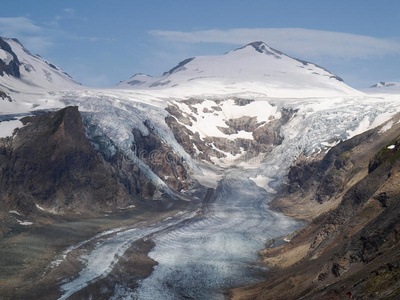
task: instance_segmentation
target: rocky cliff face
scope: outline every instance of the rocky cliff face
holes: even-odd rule
[[[140,180],[135,181],[121,175],[118,166],[106,161],[100,153],[95,151],[91,144],[86,138],[80,114],[77,107],[68,107],[56,112],[51,112],[36,116],[31,116],[20,119],[24,126],[16,131],[12,137],[0,139],[0,204],[4,211],[14,211],[24,218],[31,218],[39,214],[49,213],[55,215],[96,215],[106,211],[123,208],[136,203],[136,196],[146,189],[140,185],[146,185],[147,181],[139,176]]]
[[[133,131],[135,141],[134,150],[140,159],[150,167],[152,171],[160,177],[167,185],[175,190],[179,191],[186,189],[190,186],[190,177],[182,159],[174,153],[173,149],[162,142],[161,138],[156,134],[149,124],[145,124],[149,130],[149,134],[145,136],[139,130],[135,129]]]
[[[264,250],[261,254],[265,263],[277,268],[275,275],[268,281],[254,286],[235,290],[233,299],[345,299],[351,294],[354,299],[398,299],[400,295],[399,289],[400,259],[398,255],[400,248],[400,193],[399,189],[400,179],[400,150],[398,146],[400,127],[395,125],[391,130],[384,132],[379,128],[365,133],[332,148],[322,159],[305,162],[304,157],[292,168],[289,175],[289,194],[285,197],[276,200],[274,205],[285,211],[294,212],[289,202],[299,209],[297,216],[301,216],[303,208],[307,213],[314,212],[312,222],[290,238],[290,242],[281,246]],[[295,203],[300,196],[306,197],[315,209],[310,209],[305,202]],[[318,211],[315,207],[326,205],[331,202],[327,209]],[[326,188],[327,183],[332,188]]]

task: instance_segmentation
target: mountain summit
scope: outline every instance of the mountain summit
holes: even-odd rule
[[[32,91],[36,89],[56,90],[76,87],[80,85],[73,80],[70,76],[58,67],[37,55],[31,54],[17,39],[13,39],[0,37],[0,88],[2,88],[6,91],[16,91],[20,92],[25,91]]]
[[[218,91],[228,93],[245,91],[259,92],[275,97],[298,97],[302,95],[316,95],[321,96],[359,94],[359,92],[346,85],[340,77],[315,64],[301,60],[293,58],[273,48],[262,42],[257,41],[219,56],[202,56],[185,59],[160,77],[153,77],[146,75],[138,74],[118,84],[118,88],[141,89],[161,89],[172,88],[179,90],[188,88],[192,91],[197,90],[202,93],[212,93]]]

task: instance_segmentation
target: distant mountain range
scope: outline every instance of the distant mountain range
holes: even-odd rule
[[[400,82],[380,82],[370,87],[373,89],[379,90],[383,92],[392,92],[396,93],[400,92]]]

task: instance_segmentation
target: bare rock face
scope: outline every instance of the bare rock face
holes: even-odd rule
[[[188,174],[187,167],[182,159],[174,153],[173,149],[166,145],[154,131],[148,123],[144,123],[149,131],[149,134],[145,136],[137,129],[133,129],[134,139],[134,151],[138,157],[150,167],[152,171],[160,177],[167,185],[175,190],[180,191],[189,187],[190,183],[190,178]]]
[[[10,96],[4,92],[0,90],[0,96],[2,100],[6,100],[10,102],[12,102],[12,100]]]
[[[357,146],[368,141],[374,133],[374,131],[370,131],[340,143],[331,149],[321,160],[301,161],[301,160],[291,167],[288,176],[289,182],[288,189],[291,194],[301,190],[308,192],[313,191],[315,194],[315,198],[320,204],[330,199],[343,190],[347,179],[348,171],[354,166],[351,151]]]
[[[93,148],[85,136],[81,118],[77,107],[68,107],[57,112],[52,112],[37,116],[32,116],[21,119],[24,126],[18,130],[14,136],[0,140],[0,202],[9,209],[16,210],[26,215],[32,215],[43,210],[57,214],[88,214],[95,215],[102,211],[126,206],[134,200],[122,183],[119,182],[112,167]]]
[[[9,75],[19,78],[20,77],[20,73],[19,69],[20,63],[16,55],[12,50],[9,44],[6,42],[1,38],[0,39],[0,49],[1,49],[12,55],[13,59],[8,63],[7,63],[0,59],[0,76]]]

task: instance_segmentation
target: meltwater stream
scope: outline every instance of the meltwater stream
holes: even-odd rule
[[[267,192],[245,177],[242,170],[229,172],[220,182],[215,192],[215,201],[207,207],[204,216],[155,235],[153,239],[156,246],[148,255],[159,263],[155,268],[151,276],[141,281],[138,289],[132,293],[125,295],[125,299],[155,300],[184,299],[224,299],[223,291],[227,288],[256,282],[260,269],[257,252],[265,247],[265,242],[272,238],[293,232],[302,225],[298,222],[279,213],[270,211],[265,203],[268,198]]]

